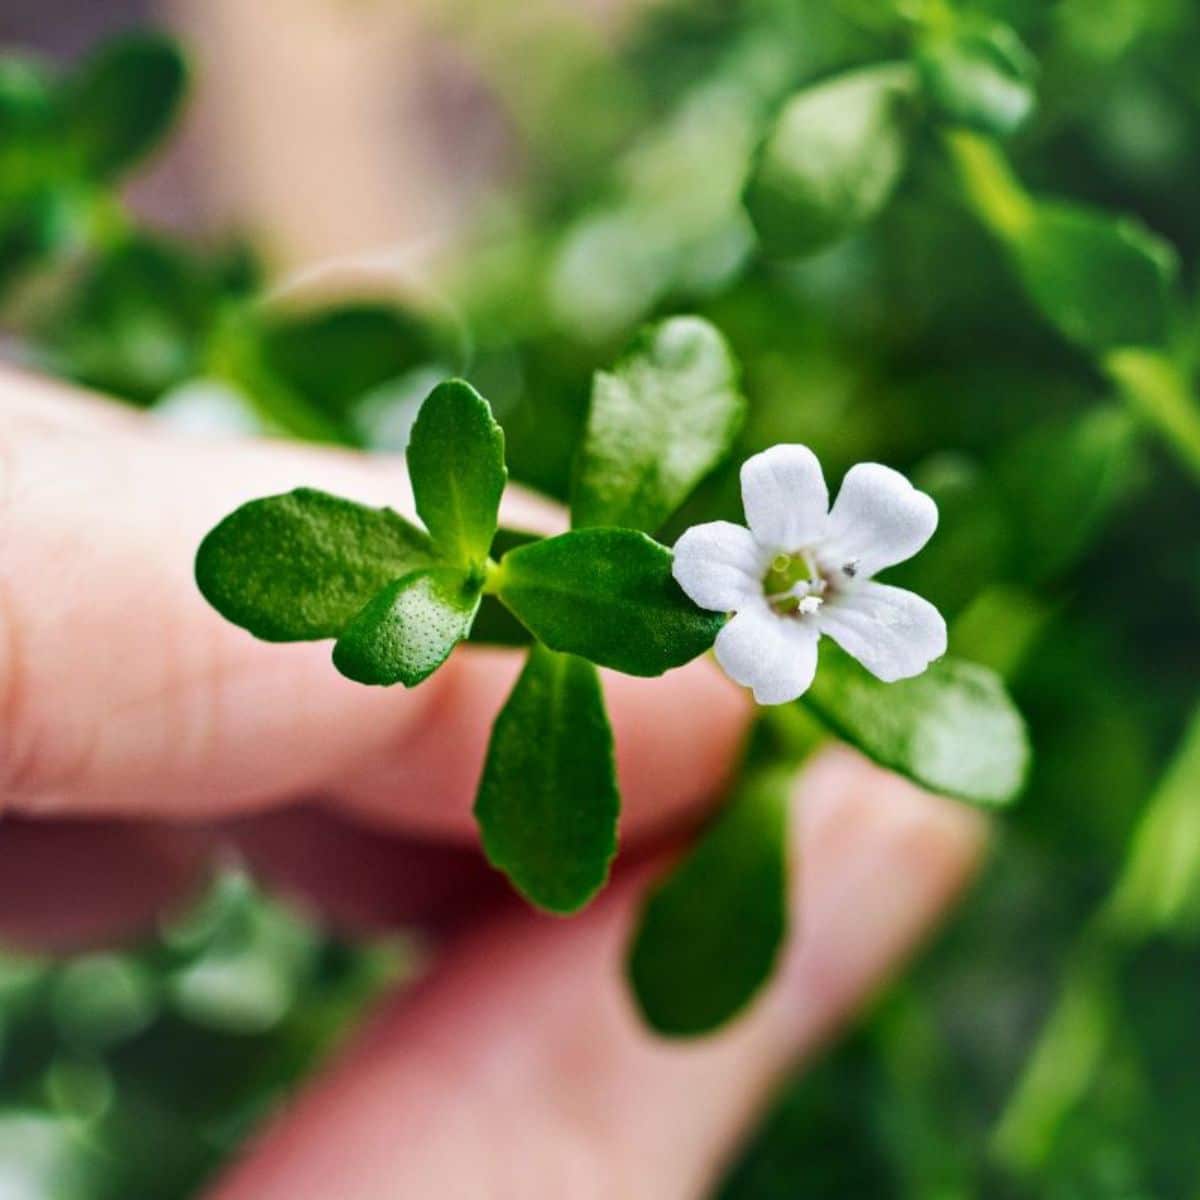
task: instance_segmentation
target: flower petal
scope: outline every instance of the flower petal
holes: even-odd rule
[[[897,471],[877,463],[861,463],[852,468],[846,475],[830,514],[827,541],[818,551],[826,569],[840,569],[850,562],[858,579],[868,579],[880,570],[910,558],[925,545],[937,527],[938,511],[932,498],[916,489]]]
[[[753,456],[743,464],[740,475],[743,504],[748,524],[756,539],[773,553],[790,552],[808,548],[824,536],[828,511],[828,491],[818,459],[805,445],[781,444]]]
[[[768,564],[749,530],[726,520],[690,527],[675,543],[672,570],[675,579],[691,600],[702,608],[720,612],[735,611],[751,598],[760,597],[762,592],[762,577]]]
[[[783,617],[762,605],[742,610],[722,628],[715,641],[715,655],[722,668],[734,681],[753,689],[755,700],[761,704],[780,704],[796,699],[810,686],[816,671],[818,631],[812,620]]]
[[[913,592],[880,583],[867,582],[848,590],[839,592],[825,603],[815,618],[821,632],[829,636],[880,680],[891,682],[919,674],[935,659],[945,654],[947,647],[947,631],[944,619],[933,605]]]

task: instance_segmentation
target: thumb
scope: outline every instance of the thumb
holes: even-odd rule
[[[365,688],[336,674],[327,644],[267,645],[225,622],[202,599],[193,580],[193,556],[202,536],[229,511],[253,497],[313,485],[370,504],[412,509],[402,460],[267,442],[197,442],[174,437],[143,416],[18,374],[0,374],[0,801],[29,815],[211,816],[265,806],[307,791],[370,806],[373,814],[394,823],[465,837],[471,833],[470,802],[491,723],[520,664],[516,653],[464,648],[417,690]],[[743,698],[706,663],[701,661],[659,680],[614,680],[608,690],[630,814],[651,820],[704,798],[731,763],[747,717]],[[505,498],[508,523],[552,531],[564,525],[560,509],[513,488]]]
[[[775,980],[745,1015],[715,1036],[689,1041],[665,1041],[650,1034],[635,1015],[623,975],[623,959],[641,883],[627,878],[583,916],[564,923],[521,912],[496,921],[450,951],[426,982],[383,1014],[341,1063],[312,1088],[215,1191],[220,1200],[319,1200],[381,1200],[392,1196],[491,1197],[526,1200],[618,1196],[631,1200],[687,1200],[707,1194],[729,1154],[765,1102],[780,1073],[828,1039],[898,964],[956,895],[978,857],[984,826],[976,814],[925,793],[841,750],[815,763],[798,791],[793,940]]]

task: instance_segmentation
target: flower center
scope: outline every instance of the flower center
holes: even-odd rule
[[[804,616],[814,613],[821,607],[828,584],[809,553],[804,550],[776,555],[763,578],[764,595],[773,610],[780,615]]]

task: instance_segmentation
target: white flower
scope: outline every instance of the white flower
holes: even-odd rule
[[[687,529],[674,546],[673,575],[687,595],[702,608],[735,614],[716,637],[715,655],[729,677],[752,689],[759,704],[780,704],[804,694],[815,676],[819,636],[826,634],[886,683],[919,674],[947,650],[946,624],[935,606],[910,591],[872,581],[877,572],[910,558],[926,544],[938,524],[936,503],[892,469],[873,463],[856,464],[847,474],[831,511],[823,472],[814,454],[803,445],[777,445],[747,460],[741,470],[742,499],[749,529],[723,520]]]

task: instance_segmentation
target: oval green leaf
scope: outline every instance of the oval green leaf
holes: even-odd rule
[[[399,683],[411,688],[424,680],[446,660],[457,643],[468,636],[480,601],[480,583],[461,568],[440,566],[420,569],[385,586],[348,625],[334,646],[333,661],[339,672],[360,683],[383,686]]]
[[[427,536],[389,508],[371,508],[314,489],[304,489],[252,501],[230,514],[206,536],[197,553],[195,572],[200,591],[223,616],[260,638],[270,641],[313,640],[338,636],[350,620],[389,582],[436,561]]]
[[[551,648],[633,675],[654,676],[688,662],[710,647],[726,617],[699,609],[687,599],[671,575],[671,552],[641,532],[623,529],[582,529],[519,547],[504,556],[496,579],[500,599],[538,639]]]
[[[845,73],[827,82],[802,90],[785,106],[761,148],[748,181],[744,201],[767,254],[787,257],[811,254],[835,242],[874,217],[887,202],[905,167],[910,142],[906,107],[914,86],[913,71],[907,64],[885,64]]]
[[[788,909],[787,830],[789,772],[771,772],[747,777],[723,811],[688,854],[651,891],[645,903],[631,949],[628,966],[634,992],[647,1023],[661,1034],[690,1037],[712,1031],[742,1011],[770,976],[786,934]]]
[[[594,378],[589,415],[575,475],[571,508],[573,526],[622,526],[653,532],[679,507],[695,487],[727,453],[744,419],[745,402],[737,387],[737,366],[723,337],[708,321],[687,316],[672,318],[645,330],[629,355],[610,372],[598,372]]]
[[[423,404],[412,431],[407,456],[417,510],[442,556],[464,566],[479,565],[486,561],[496,529],[498,508],[507,477],[504,459],[504,436],[486,400],[463,380],[449,380],[435,387]]]
[[[349,418],[354,405],[371,390],[420,368],[459,361],[460,351],[454,344],[449,331],[417,310],[380,302],[360,301],[315,310],[271,312],[261,317],[261,350],[263,365],[292,389],[329,416],[341,421]]]
[[[1130,346],[1161,345],[1168,337],[1172,290],[1179,268],[1173,248],[1136,222],[1065,204],[1040,204],[1031,221],[1016,233],[1011,244],[1019,272],[1031,299],[1064,337],[1095,353]]]
[[[64,83],[61,101],[61,127],[66,152],[87,177],[108,178],[132,165],[150,151],[172,123],[185,92],[187,71],[182,53],[171,39],[151,33],[136,33],[107,43]]]
[[[998,675],[986,667],[948,657],[935,662],[920,676],[889,684],[878,681],[838,648],[823,644],[820,668],[813,685],[800,701],[839,736],[884,767],[905,775],[926,789],[989,808],[1013,802],[1025,783],[1029,759],[1029,748],[1025,724]]]
[[[494,725],[475,807],[486,856],[531,903],[556,914],[572,913],[585,905],[604,883],[615,851],[619,798],[613,754],[613,743],[597,672],[589,662],[535,645],[516,685]]]

